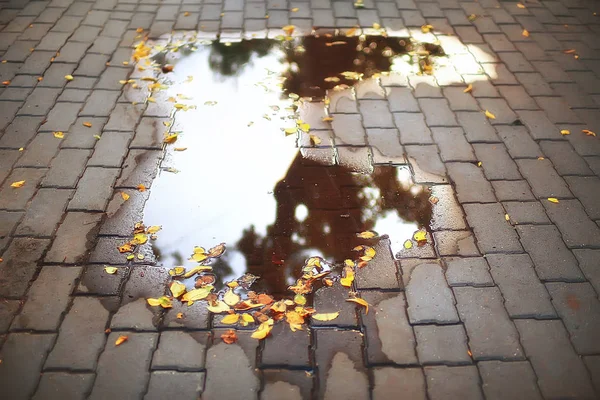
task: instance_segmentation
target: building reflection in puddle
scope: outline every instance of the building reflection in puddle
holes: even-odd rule
[[[355,234],[368,229],[389,235],[394,253],[400,250],[403,242],[419,228],[428,226],[431,216],[428,190],[411,184],[408,167],[376,166],[369,175],[335,164],[334,149],[325,147],[318,149],[328,155],[320,160],[305,158],[296,146],[296,135],[285,136],[283,129],[296,125],[292,101],[286,93],[295,93],[303,97],[322,98],[326,90],[340,84],[350,85],[355,81],[339,75],[343,71],[352,71],[368,77],[391,69],[394,56],[406,50],[406,43],[398,38],[370,37],[360,43],[358,38],[323,38],[305,37],[300,45],[281,46],[280,42],[271,40],[253,40],[230,44],[214,43],[176,60],[173,72],[167,75],[172,82],[166,94],[178,99],[189,99],[197,107],[176,112],[172,129],[181,133],[175,146],[169,146],[158,177],[154,182],[143,214],[146,224],[161,224],[163,228],[153,247],[160,263],[168,269],[176,265],[192,266],[187,259],[195,246],[210,247],[221,242],[227,243],[228,251],[213,268],[220,281],[238,277],[246,272],[260,276],[255,288],[279,296],[287,294],[287,286],[295,281],[306,257],[319,255],[336,263],[352,256],[352,248],[360,243]],[[338,76],[340,81],[324,79]],[[174,152],[174,147],[187,149]]]

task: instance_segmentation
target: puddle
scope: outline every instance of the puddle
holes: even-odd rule
[[[174,70],[166,75],[168,86],[162,96],[182,105],[174,114],[171,132],[179,132],[176,143],[169,145],[144,210],[144,221],[162,225],[162,230],[153,245],[159,263],[169,268],[179,264],[190,268],[196,263],[187,260],[195,246],[210,247],[225,241],[229,251],[213,265],[218,287],[223,282],[248,273],[261,277],[252,288],[280,297],[290,294],[287,287],[295,282],[307,257],[320,256],[333,263],[357,256],[351,249],[365,241],[355,237],[358,232],[372,230],[390,237],[394,254],[400,251],[404,242],[419,228],[428,226],[431,216],[428,189],[410,184],[410,172],[406,166],[376,166],[370,174],[334,163],[334,147],[322,147],[306,151],[299,151],[296,134],[286,136],[284,130],[298,125],[293,93],[316,100],[338,85],[353,85],[352,74],[339,75],[346,70],[367,77],[391,70],[396,56],[412,48],[404,39],[378,37],[354,38],[321,36],[296,39],[293,43],[270,40],[249,40],[228,44],[218,42],[197,46],[193,52],[179,57],[154,57],[164,65],[172,65]],[[326,156],[304,158],[317,152]],[[335,82],[327,77],[340,77]]]

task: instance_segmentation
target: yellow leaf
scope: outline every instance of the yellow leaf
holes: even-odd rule
[[[495,115],[490,112],[487,109],[485,112],[486,117],[490,119],[496,119]]]
[[[200,265],[200,266],[194,268],[189,271],[182,276],[186,279],[200,272],[209,271],[213,270],[211,266],[204,265]]]
[[[552,202],[553,203],[559,203],[559,200],[556,198],[551,197],[547,199],[549,200],[548,201]]]
[[[297,128],[295,127],[291,128],[285,128],[284,131],[286,135],[286,136],[294,134],[297,132]]]
[[[186,292],[183,296],[181,300],[188,303],[188,305],[189,305],[195,301],[204,299],[205,298],[210,294],[213,288],[213,286],[209,285],[202,288],[196,289]]]
[[[185,11],[183,15],[186,17],[190,15],[190,12],[186,11],[186,13]]]
[[[210,312],[215,313],[219,313],[226,312],[230,311],[230,307],[225,303],[222,301],[217,301],[216,300],[215,305],[210,305],[207,307]]]
[[[173,295],[173,297],[177,298],[184,294],[186,291],[186,286],[180,282],[176,281],[173,281],[170,286],[170,290]]]
[[[187,147],[177,147],[173,149],[175,150],[174,151],[182,152],[183,151],[187,150]]]
[[[75,78],[71,75],[66,75],[65,78],[67,81],[71,81]]]
[[[133,239],[131,242],[136,245],[141,245],[146,243],[148,239],[147,235],[144,233],[137,233],[139,234],[135,234]]]
[[[128,340],[128,336],[120,335],[115,342],[115,346],[119,346],[120,345],[126,341]]]
[[[413,236],[413,239],[418,243],[427,242],[427,235],[426,231],[422,230],[418,230],[420,231],[415,232]]]
[[[411,249],[413,246],[413,244],[411,240],[406,240],[403,245],[405,249]]]
[[[308,133],[310,129],[310,125],[308,124],[303,122],[299,122],[298,124],[298,128],[302,131],[306,133]]]
[[[21,180],[23,181],[17,181],[12,183],[11,186],[11,187],[16,188],[20,188],[25,184],[25,180]]]
[[[154,234],[161,230],[162,228],[162,226],[151,226],[147,228],[146,232],[149,234]]]
[[[178,266],[171,269],[168,271],[170,276],[180,276],[184,274],[186,270],[185,268],[181,266]]]
[[[521,9],[525,9],[526,8],[523,4],[519,3],[517,3],[517,7]]]
[[[147,303],[151,306],[160,306],[164,308],[172,308],[172,303],[171,299],[165,296],[161,296],[160,298],[149,298],[147,299]]]
[[[160,304],[160,300],[157,298],[149,298],[148,297],[147,302],[150,306],[159,306]]]
[[[323,117],[322,120],[324,122],[331,122],[335,119],[333,117],[329,116],[327,117]]]
[[[295,26],[293,25],[289,25],[282,27],[282,29],[285,33],[287,36],[291,36],[293,33],[295,29]]]
[[[586,130],[582,130],[582,132],[586,134],[588,136],[594,136],[595,138],[596,134],[596,133],[590,130],[584,129]]]
[[[129,255],[125,258],[128,260],[132,260],[136,257],[132,254]]]
[[[238,314],[228,314],[228,315],[224,317],[221,321],[222,324],[236,324],[238,321],[240,317],[240,315]]]
[[[63,137],[64,139],[64,133],[60,131],[56,132],[53,132],[54,137],[62,139]]]
[[[176,318],[179,319],[183,319],[184,315],[184,314],[180,312],[176,314]]]
[[[423,33],[428,33],[432,31],[433,30],[433,26],[431,25],[423,25],[422,24],[421,29]]]
[[[240,302],[241,298],[240,296],[234,293],[232,289],[230,289],[224,294],[223,299],[226,304],[230,306],[234,306],[238,303]]]
[[[350,267],[344,267],[344,276],[340,280],[341,285],[345,287],[351,287],[354,280],[354,275],[355,277],[354,270]]]
[[[377,30],[381,29],[381,28],[380,24],[376,23],[373,23],[372,27]]]
[[[522,36],[527,37],[531,36],[530,35],[529,30],[528,32],[525,28],[522,32]]]
[[[130,197],[127,193],[123,192],[120,192],[121,196],[124,201],[127,201]]]
[[[297,7],[293,8],[292,7],[291,12],[298,12],[299,10],[299,8]]]
[[[360,298],[353,298],[349,299],[346,299],[346,301],[353,302],[363,306],[366,308],[366,314],[368,314],[369,306],[369,305],[364,299]]]
[[[364,255],[367,257],[373,258],[375,256],[376,252],[374,248],[370,247],[367,247],[366,246]]]
[[[272,319],[268,319],[268,320],[260,324],[258,328],[252,333],[251,337],[255,339],[263,339],[271,332],[273,324],[274,323]]]
[[[570,135],[570,131],[565,129],[566,130],[562,130],[559,132],[563,135]]]
[[[296,294],[294,298],[294,303],[295,303],[302,306],[303,305],[305,305],[307,301],[305,296],[301,294]]]
[[[480,160],[477,164],[478,167],[481,167],[482,166],[482,162]]]
[[[93,135],[94,138],[98,140],[100,140],[101,136],[99,135]]]
[[[370,239],[376,237],[377,237],[377,233],[376,233],[372,231],[365,231],[360,233],[359,234],[358,232],[357,237],[364,239]]]
[[[468,20],[472,22],[473,21],[476,19],[477,19],[477,15],[473,14],[471,14],[467,17],[468,19]]]
[[[347,260],[344,260],[344,265],[348,267],[354,267],[356,265],[354,261],[349,259],[345,259]]]
[[[345,35],[348,37],[350,37],[354,36],[354,35],[357,30],[357,29],[358,28],[354,27],[346,31]]]
[[[505,219],[506,221],[510,221],[510,216],[507,214],[505,214]]]
[[[88,122],[83,122],[83,126],[90,128],[92,127],[92,123]]]
[[[107,274],[111,274],[111,275],[115,274],[118,270],[119,269],[115,267],[105,266],[105,268],[104,269]]]
[[[330,321],[335,319],[339,316],[340,312],[334,312],[332,313],[316,313],[311,315],[312,318],[319,321]]]
[[[177,140],[178,136],[178,133],[173,133],[175,134],[166,135],[164,138],[163,142],[169,144],[173,143]]]
[[[310,141],[312,145],[319,145],[322,141],[318,136],[311,134],[309,134]]]
[[[242,322],[246,324],[250,323],[254,323],[255,321],[252,315],[248,314],[249,313],[246,313],[242,314]]]

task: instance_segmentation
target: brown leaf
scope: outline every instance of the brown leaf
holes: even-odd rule
[[[215,246],[210,249],[209,250],[207,256],[213,258],[219,257],[225,252],[226,248],[226,247],[225,243],[220,243],[219,245]]]
[[[590,130],[585,129],[581,131],[584,133],[588,136],[594,136],[595,138],[596,134],[596,133]]]
[[[115,342],[115,346],[119,346],[120,345],[126,341],[128,340],[128,336],[122,335],[120,336],[119,336]]]
[[[232,344],[236,342],[237,342],[238,339],[235,331],[236,330],[230,329],[221,335],[221,339],[227,344]]]

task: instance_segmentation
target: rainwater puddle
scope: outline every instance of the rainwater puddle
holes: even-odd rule
[[[153,247],[159,263],[168,268],[179,265],[191,268],[197,264],[188,260],[195,246],[212,247],[224,241],[228,251],[213,264],[218,286],[223,282],[248,273],[261,277],[252,288],[279,297],[289,294],[287,287],[297,281],[306,258],[317,255],[332,263],[357,257],[352,248],[366,242],[355,235],[368,229],[390,237],[394,255],[401,250],[404,242],[418,229],[429,225],[432,209],[427,188],[411,185],[409,169],[405,166],[376,166],[368,173],[336,164],[334,148],[323,143],[317,148],[298,149],[299,137],[307,133],[286,134],[285,130],[299,126],[292,93],[323,103],[325,92],[340,84],[351,86],[356,81],[351,74],[339,75],[347,70],[368,77],[393,69],[394,58],[409,47],[402,38],[369,37],[359,42],[359,38],[310,37],[295,40],[294,44],[273,40],[247,40],[232,44],[217,43],[197,46],[196,50],[175,59],[165,58],[158,61],[173,65],[173,72],[165,74],[168,86],[164,94],[183,106],[175,111],[170,133],[179,132],[176,142],[169,145],[144,210],[144,222],[163,226]]]

